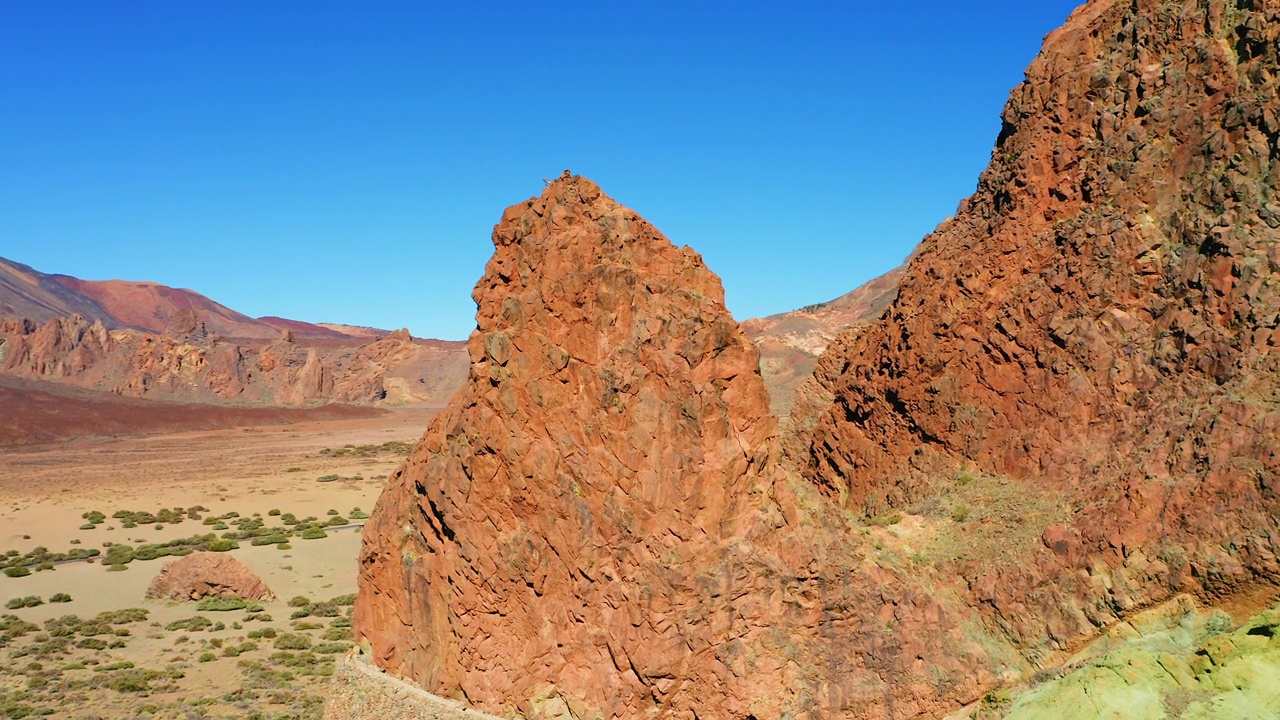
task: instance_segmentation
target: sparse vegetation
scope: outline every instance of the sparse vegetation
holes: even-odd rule
[[[413,446],[413,442],[403,441],[390,441],[379,445],[368,444],[360,445],[349,444],[337,449],[325,448],[320,451],[320,456],[333,457],[370,457],[382,453],[388,453],[396,455],[408,455]]]
[[[197,606],[197,611],[208,612],[223,612],[244,609],[249,605],[245,599],[233,596],[215,596],[205,598],[200,601]]]

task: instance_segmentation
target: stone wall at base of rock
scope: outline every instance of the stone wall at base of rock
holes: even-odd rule
[[[364,658],[357,654],[349,654],[337,660],[325,707],[324,720],[361,720],[374,717],[380,720],[499,720],[498,717],[465,708],[454,702],[431,694],[413,685],[370,666]]]

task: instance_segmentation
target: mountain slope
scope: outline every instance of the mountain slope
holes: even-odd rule
[[[58,282],[58,277],[41,273],[23,264],[0,258],[0,318],[19,319],[24,318],[42,322],[57,317],[64,317],[76,314],[95,319],[101,319],[112,327],[121,325],[98,302]]]
[[[785,420],[791,411],[797,389],[804,380],[811,375],[819,357],[830,343],[848,327],[862,325],[875,320],[895,297],[905,266],[900,266],[833,300],[785,313],[742,321],[743,330],[755,343],[761,354],[761,371],[770,395],[772,412]]]
[[[231,338],[276,338],[285,329],[299,336],[338,339],[348,336],[340,330],[308,323],[277,318],[251,318],[191,290],[173,288],[156,283],[115,280],[89,281],[65,275],[43,273],[23,264],[0,258],[0,318],[15,320],[27,319],[40,322],[78,314],[92,321],[100,321],[108,328],[131,328],[158,333],[171,332],[175,323],[184,326],[192,315],[203,323],[207,332]]]

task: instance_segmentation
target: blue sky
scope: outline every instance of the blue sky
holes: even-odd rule
[[[646,217],[676,243],[695,247],[725,282],[729,307],[740,320],[834,298],[896,265],[973,190],[1000,128],[999,111],[1048,32],[1065,21],[1076,0],[952,0],[948,2],[588,2],[568,3],[344,2],[16,2],[0,3],[0,257],[87,279],[149,280],[194,289],[247,314],[411,329],[414,335],[462,340],[474,325],[470,292],[492,250],[489,234],[505,207],[541,192],[542,181],[570,167]]]

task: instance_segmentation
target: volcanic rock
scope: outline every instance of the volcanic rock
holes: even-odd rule
[[[734,623],[723,592],[726,547],[743,532],[778,474],[772,458],[777,430],[758,371],[758,354],[724,308],[722,286],[695,252],[675,246],[635,213],[607,197],[589,180],[565,175],[538,197],[509,208],[492,234],[496,251],[476,289],[477,329],[469,341],[471,377],[385,489],[366,528],[354,628],[379,665],[443,695],[462,697],[493,711],[514,706],[526,714],[552,714],[555,706],[607,716],[630,716],[664,706],[689,708],[705,701],[700,691],[715,686],[746,715],[750,696],[717,655]]]
[[[906,266],[900,266],[833,300],[762,318],[749,319],[742,323],[743,330],[753,341],[761,353],[761,372],[769,392],[772,412],[785,421],[791,413],[798,389],[813,373],[819,357],[833,340],[848,328],[867,324],[877,319],[896,296],[898,285]]]
[[[674,247],[656,229],[582,177],[564,176],[538,197],[508,209],[493,234],[496,251],[473,295],[478,305],[470,379],[388,483],[366,528],[353,628],[373,664],[433,692],[499,715],[643,718],[669,712],[679,717],[776,718],[816,713],[906,717],[968,701],[1019,660],[1008,647],[966,625],[973,611],[936,594],[925,574],[906,574],[867,555],[846,515],[818,494],[779,473],[776,421],[770,413],[755,348],[725,310],[720,283],[693,251]]]
[[[26,320],[0,322],[0,373],[27,380],[49,381],[121,395],[182,402],[252,405],[303,406],[332,403],[372,405],[392,403],[443,402],[464,380],[467,362],[464,344],[414,339],[402,330],[374,340],[354,336],[341,341],[317,340],[288,329],[276,330],[276,340],[229,339],[209,333],[202,319],[189,312],[177,314],[166,335],[126,329],[109,330],[99,321],[91,322],[79,315],[36,323]]]
[[[1280,371],[1280,235],[1275,218],[1280,180],[1280,4],[1207,0],[1093,1],[1052,34],[1003,112],[1004,126],[976,194],[920,246],[884,319],[829,350],[821,385],[829,395],[798,458],[807,477],[858,514],[920,513],[949,502],[961,484],[986,476],[998,497],[1039,503],[1034,515],[1018,514],[1026,542],[1006,543],[1007,568],[961,561],[955,567],[971,604],[1033,659],[1096,631],[1119,615],[1186,589],[1212,597],[1280,580]]]
[[[196,552],[168,562],[163,566],[146,591],[146,598],[182,601],[197,600],[207,597],[230,596],[251,600],[262,600],[273,599],[274,595],[264,582],[240,561],[224,553]]]

